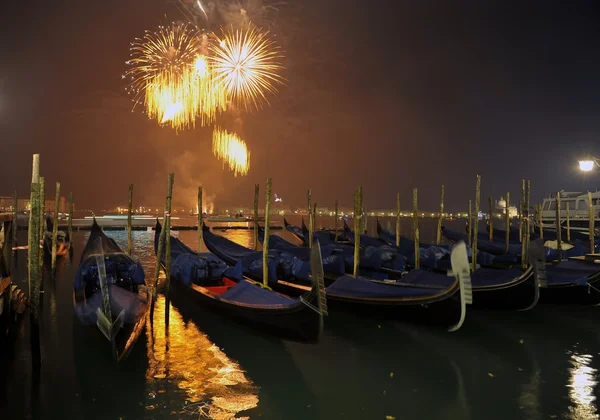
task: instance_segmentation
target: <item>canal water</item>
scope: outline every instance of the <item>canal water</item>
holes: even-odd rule
[[[0,418],[9,419],[278,419],[596,419],[600,357],[600,308],[580,308],[539,305],[529,312],[470,312],[463,327],[456,333],[400,322],[388,322],[332,313],[326,319],[324,335],[318,344],[304,344],[277,339],[231,323],[185,300],[172,301],[169,329],[164,326],[164,297],[160,295],[154,317],[128,357],[118,365],[111,359],[108,343],[94,330],[92,334],[79,326],[73,316],[72,285],[81,252],[90,232],[75,232],[73,260],[60,261],[55,279],[45,272],[41,335],[43,361],[41,371],[32,372],[28,322],[21,323],[14,348],[0,360]],[[134,231],[135,255],[145,267],[147,282],[151,282],[155,260],[153,253],[153,231]],[[252,246],[252,230],[214,231],[244,245]],[[19,254],[14,279],[26,291],[26,254]],[[188,246],[197,247],[196,231],[174,231]],[[126,232],[110,230],[106,233],[126,249]],[[434,223],[424,220],[421,238],[433,240]],[[277,229],[274,233],[294,241],[287,232]],[[465,222],[453,221],[446,224],[459,229]],[[408,233],[409,220],[403,228]]]

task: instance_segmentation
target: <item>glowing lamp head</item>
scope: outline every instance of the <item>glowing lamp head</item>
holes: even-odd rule
[[[594,161],[590,160],[581,160],[583,161],[579,161],[579,166],[580,170],[587,172],[592,170],[594,166]]]

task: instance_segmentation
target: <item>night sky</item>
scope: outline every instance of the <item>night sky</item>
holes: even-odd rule
[[[306,190],[310,187],[318,204],[333,207],[334,199],[351,206],[354,188],[362,184],[366,208],[394,208],[396,192],[402,194],[403,208],[409,208],[412,188],[418,186],[421,209],[437,209],[440,183],[445,183],[448,210],[466,210],[466,201],[474,196],[476,173],[482,174],[482,202],[510,191],[515,198],[522,178],[532,179],[532,202],[555,190],[583,190],[600,188],[600,167],[585,177],[577,168],[577,159],[587,152],[600,155],[600,1],[392,1],[290,0],[278,6],[279,12],[262,13],[257,0],[244,2],[254,23],[269,27],[284,49],[287,85],[261,111],[222,116],[221,125],[237,127],[251,150],[250,175],[236,178],[211,153],[211,127],[178,132],[159,126],[133,107],[122,79],[131,41],[145,30],[185,18],[170,0],[37,1],[5,0],[0,1],[0,135],[4,165],[0,165],[0,195],[11,195],[15,187],[28,196],[32,153],[41,153],[41,172],[50,184],[60,180],[64,191],[74,191],[78,208],[102,209],[126,204],[129,183],[136,184],[135,204],[159,207],[165,200],[167,172],[175,172],[174,204],[191,207],[200,183],[218,207],[252,204],[254,185],[272,176],[274,191],[293,207],[305,205]],[[212,7],[212,30],[239,15]]]

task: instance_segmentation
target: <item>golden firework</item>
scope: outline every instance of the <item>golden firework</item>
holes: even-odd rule
[[[225,88],[215,82],[210,64],[206,58],[207,49],[206,44],[207,38],[196,26],[180,24],[169,27],[161,27],[155,32],[147,31],[143,38],[134,40],[131,49],[131,58],[127,63],[132,66],[125,75],[131,80],[130,93],[134,92],[136,104],[143,103],[149,117],[178,129],[195,125],[196,119],[199,119],[202,126],[211,124],[215,120],[217,113],[225,110],[227,101]]]
[[[249,26],[242,29],[236,29],[222,30],[222,37],[214,35],[215,39],[210,46],[209,59],[212,65],[215,80],[224,86],[228,95],[234,103],[241,104],[248,110],[253,104],[257,109],[263,100],[269,103],[265,94],[277,92],[276,85],[285,81],[278,72],[284,69],[280,61],[283,57],[275,42],[269,38],[268,32],[262,32],[254,26]]]
[[[250,165],[250,153],[247,149],[246,144],[237,134],[229,132],[218,127],[215,127],[213,131],[212,151],[216,157],[223,160],[223,164],[227,163],[236,177],[238,174],[245,175],[248,173]]]

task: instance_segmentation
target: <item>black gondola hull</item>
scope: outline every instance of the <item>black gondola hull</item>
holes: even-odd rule
[[[540,292],[537,286],[537,279],[533,270],[528,270],[527,273],[516,282],[491,288],[473,286],[473,301],[472,306],[474,309],[487,310],[525,310],[530,309],[536,305],[539,299]]]
[[[600,305],[600,292],[598,288],[600,287],[600,283],[597,279],[596,281],[590,281],[590,285],[574,285],[554,286],[540,287],[540,303],[547,304],[589,305]]]
[[[463,309],[460,294],[460,285],[457,280],[454,285],[434,296],[430,295],[411,297],[404,296],[375,298],[356,297],[345,295],[339,296],[326,292],[328,309],[358,315],[371,316],[383,319],[399,319],[412,322],[445,326],[459,325],[463,315]],[[290,282],[278,280],[277,282],[270,282],[269,286],[280,293],[292,296],[297,296],[307,292],[308,287]],[[235,265],[236,260],[206,238],[206,230],[204,240],[209,251],[216,255],[230,265]],[[259,278],[251,278],[256,281],[263,281]]]
[[[150,295],[149,290],[143,281],[144,277],[142,266],[122,251],[114,240],[108,237],[94,219],[90,235],[87,244],[82,252],[79,270],[89,264],[95,264],[100,254],[106,263],[110,261],[113,265],[111,273],[113,283],[109,283],[107,278],[107,291],[110,301],[110,314],[112,319],[106,320],[106,324],[102,323],[104,334],[98,325],[98,309],[102,309],[103,304],[102,293],[102,286],[97,282],[92,271],[81,276],[78,270],[73,289],[73,301],[76,318],[82,326],[82,332],[87,330],[90,335],[92,330],[96,336],[103,338],[115,359],[119,361],[127,356],[144,329],[148,312],[150,308]],[[121,315],[122,324],[117,318]],[[112,322],[112,326],[105,325]],[[95,271],[98,276],[98,267]]]
[[[89,333],[101,338],[94,339],[102,342],[112,353],[115,360],[119,361],[127,357],[131,351],[134,345],[144,330],[147,319],[147,314],[149,310],[149,303],[139,311],[134,322],[123,324],[111,342],[107,340],[96,325],[83,325],[79,323],[76,329],[85,337],[89,337]],[[74,290],[74,301],[75,307],[81,301],[82,297]],[[146,302],[150,302],[150,295],[146,288],[144,293],[140,295],[145,298]]]
[[[447,327],[455,325],[460,321],[462,308],[459,288],[458,287],[450,293],[442,297],[434,299],[424,297],[417,300],[405,300],[399,299],[395,301],[374,298],[368,299],[334,295],[326,292],[328,310],[380,319],[403,320],[414,323]],[[269,284],[273,289],[291,296],[297,296],[306,291],[293,283],[281,282]]]
[[[600,271],[591,274],[587,278],[588,285],[563,284],[543,285],[540,288],[540,303],[547,304],[585,305],[591,306],[600,305]]]
[[[432,301],[422,300],[418,302],[386,302],[381,299],[360,299],[337,296],[329,294],[327,297],[328,308],[331,310],[355,315],[366,316],[373,318],[404,321],[412,323],[436,326],[448,328],[459,323],[461,318],[461,305],[460,290],[457,288],[455,293],[442,299]]]
[[[205,289],[199,286],[187,286],[175,278],[172,284],[175,294],[179,297],[188,299],[224,317],[230,318],[238,323],[251,327],[263,332],[296,341],[317,342],[323,329],[323,323],[321,315],[317,311],[317,302],[308,302],[313,308],[300,301],[293,305],[278,308],[266,307],[261,308],[256,305],[246,306],[230,303],[215,298]]]

